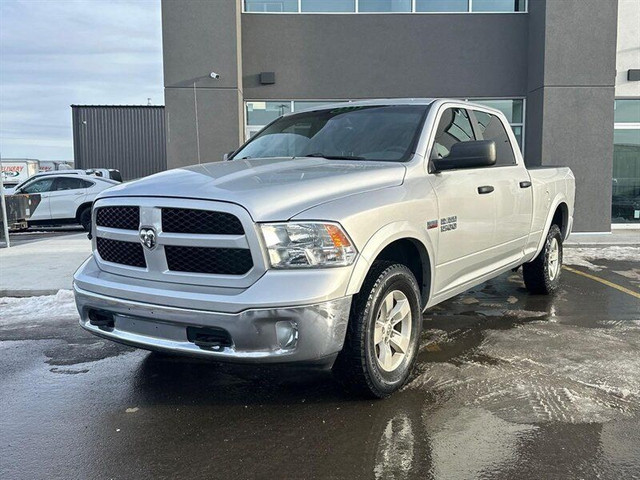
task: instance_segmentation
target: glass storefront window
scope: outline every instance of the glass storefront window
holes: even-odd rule
[[[246,117],[247,125],[252,126],[265,126],[282,115],[291,112],[291,101],[268,101],[264,102],[258,101],[251,101],[246,103]]]
[[[614,113],[614,123],[640,123],[640,99],[619,99],[615,100]]]
[[[526,12],[527,6],[527,0],[244,0],[244,11],[250,13],[377,13],[455,13],[460,12],[497,13]]]
[[[301,0],[301,12],[355,12],[355,0]]]
[[[415,0],[415,12],[469,12],[469,5],[468,0]]]
[[[298,12],[298,0],[245,0],[245,12],[271,13],[292,12]]]
[[[341,103],[341,101],[294,101],[294,111],[297,112],[310,108],[337,103]]]
[[[614,135],[613,177],[612,194],[612,223],[640,223],[640,123],[636,128],[615,128]]]
[[[472,5],[472,12],[524,12],[526,7],[525,0],[473,0]]]
[[[359,0],[359,4],[358,8],[359,12],[411,12],[412,4],[411,0]]]

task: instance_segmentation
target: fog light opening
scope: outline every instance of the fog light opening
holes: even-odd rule
[[[279,321],[275,323],[277,339],[279,345],[281,349],[292,349],[296,346],[298,338],[298,332],[297,323],[290,321]]]
[[[103,311],[95,310],[89,310],[88,314],[89,322],[90,324],[99,328],[102,330],[111,331],[114,329],[114,317],[112,313]]]

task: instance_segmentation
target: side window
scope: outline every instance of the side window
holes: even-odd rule
[[[497,116],[481,111],[474,111],[475,116],[478,124],[480,139],[485,140],[491,140],[495,141],[496,147],[496,161],[495,166],[516,165],[513,149],[508,137],[507,133],[503,124]]]
[[[55,179],[51,178],[46,179],[41,179],[27,185],[26,187],[22,188],[22,192],[30,194],[43,193],[51,191]]]
[[[76,178],[61,177],[56,179],[56,181],[54,190],[57,191],[71,190],[82,189],[87,188],[86,183],[83,179]]]
[[[443,112],[437,128],[436,135],[430,158],[433,159],[446,158],[449,154],[452,146],[457,143],[476,140],[468,113],[465,109],[455,108],[449,108]]]

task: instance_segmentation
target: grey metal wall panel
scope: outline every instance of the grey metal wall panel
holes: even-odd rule
[[[167,113],[167,148],[169,168],[194,164],[200,162],[221,160],[224,153],[236,148],[243,139],[243,112],[241,42],[241,0],[163,0],[162,5],[164,78]],[[211,71],[221,75],[218,79],[210,78]]]
[[[497,15],[493,14],[383,15],[283,15],[242,14],[243,91],[245,99],[328,99],[412,96],[439,97],[494,97],[525,96],[527,89],[527,53],[528,19],[526,14]],[[276,85],[260,85],[259,74],[263,71],[273,71],[276,75]]]
[[[529,165],[568,165],[576,175],[576,202],[574,231],[609,231],[611,226],[611,192],[612,186],[614,89],[616,48],[617,0],[550,0],[529,2],[529,52],[530,58],[526,129],[526,160]]]
[[[125,180],[143,177],[167,169],[165,122],[164,106],[80,106],[72,105],[72,114],[75,167],[83,169],[90,168],[114,168],[119,170]]]

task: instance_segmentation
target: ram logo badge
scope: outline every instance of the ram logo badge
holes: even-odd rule
[[[150,228],[141,228],[139,232],[139,237],[143,245],[150,250],[154,249],[156,245],[156,234],[154,229]]]

